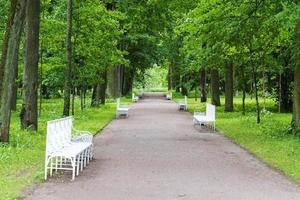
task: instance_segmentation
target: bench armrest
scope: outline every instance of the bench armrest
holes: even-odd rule
[[[72,137],[71,141],[74,142],[81,142],[92,143],[93,139],[93,136],[89,134],[84,134],[80,135],[76,135]]]
[[[91,132],[87,131],[83,131],[72,128],[75,133],[76,134],[72,137],[71,141],[72,139],[72,142],[87,142],[92,143],[93,139],[93,134]]]

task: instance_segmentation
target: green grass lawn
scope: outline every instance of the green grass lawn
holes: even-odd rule
[[[256,124],[255,103],[254,99],[247,98],[246,103],[247,111],[244,117],[241,112],[242,100],[238,97],[234,99],[235,112],[229,113],[224,113],[224,106],[219,107],[217,108],[216,121],[216,126],[219,131],[248,150],[256,155],[270,165],[278,169],[288,176],[299,182],[300,180],[300,137],[288,134],[288,130],[291,122],[292,117],[291,113],[284,114],[276,113],[277,108],[275,104],[272,100],[268,99],[265,105],[267,112],[262,112],[262,121],[260,125]],[[188,103],[190,113],[196,110],[205,112],[205,104],[203,103],[195,102],[195,99],[189,98]],[[183,98],[177,95],[175,99],[177,101],[183,101]],[[224,105],[224,97],[221,100],[222,105]],[[263,108],[264,103],[261,101],[260,103]]]
[[[39,132],[28,132],[20,129],[19,116],[19,112],[13,113],[12,117],[10,139],[10,144],[0,146],[0,199],[17,199],[21,194],[23,189],[33,184],[43,181],[44,173],[44,166],[46,131],[46,122],[55,119],[62,118],[63,102],[60,98],[55,100],[44,100],[42,114],[39,119]],[[96,108],[92,108],[88,107],[85,111],[81,112],[80,107],[79,100],[76,100],[75,120],[74,125],[76,129],[89,131],[95,134],[105,127],[115,116],[115,111],[116,107],[115,102],[111,101],[107,105]],[[122,99],[122,102],[129,103],[129,99]],[[20,105],[18,105],[19,109],[20,111]]]

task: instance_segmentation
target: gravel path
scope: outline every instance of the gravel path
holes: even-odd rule
[[[82,200],[96,199],[107,200],[221,200],[285,200],[300,199],[300,187],[276,171],[271,169],[244,150],[236,145],[226,138],[220,135],[192,125],[192,116],[184,112],[179,112],[175,103],[161,98],[147,98],[131,106],[129,119],[114,120],[102,133],[95,138],[95,160],[76,178],[75,182],[70,182],[71,174],[66,174],[59,178],[53,178],[37,187],[26,199],[44,199],[63,200],[67,199]]]

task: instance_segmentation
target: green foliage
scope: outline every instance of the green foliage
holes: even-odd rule
[[[149,69],[145,71],[144,75],[145,79],[142,82],[144,84],[139,84],[140,82],[137,82],[135,85],[136,88],[140,88],[141,90],[144,86],[144,88],[146,91],[152,90],[150,91],[159,91],[163,90],[163,91],[167,90],[167,81],[166,79],[167,75],[167,71],[165,67],[158,66],[154,66],[154,67]]]
[[[179,64],[178,69],[183,76],[192,75],[197,72],[202,68],[208,69],[215,68],[220,69],[221,76],[224,76],[223,68],[228,62],[232,63],[238,76],[237,83],[237,88],[241,88],[246,79],[246,85],[252,84],[253,80],[253,69],[257,72],[259,89],[262,91],[266,73],[273,80],[277,79],[279,74],[292,67],[296,62],[291,59],[297,54],[294,45],[294,30],[299,14],[299,5],[291,1],[253,1],[239,0],[231,1],[213,0],[211,1],[200,1],[194,9],[177,21],[177,26],[175,29],[176,37],[182,40],[183,43],[180,51],[183,56],[183,62]],[[195,78],[190,78],[182,82],[190,81],[192,85]],[[273,86],[278,83],[273,83]]]

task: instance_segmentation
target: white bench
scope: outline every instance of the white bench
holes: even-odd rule
[[[120,116],[124,116],[128,117],[129,115],[129,107],[124,105],[120,105],[120,98],[117,98],[117,103],[116,114],[116,118],[119,118]]]
[[[73,117],[68,117],[60,119],[47,122],[47,134],[46,145],[45,168],[45,180],[47,180],[48,170],[50,170],[50,176],[52,176],[54,169],[55,171],[62,170],[72,170],[72,180],[75,180],[75,172],[78,177],[80,171],[92,160],[93,156],[93,142],[92,144],[93,137],[91,133],[84,131],[78,131],[74,129],[76,133],[76,136],[72,138]]]
[[[206,104],[206,113],[196,112],[194,112],[194,125],[199,124],[201,126],[202,124],[212,126],[212,127],[215,132],[215,109],[216,109],[214,105],[210,104]]]
[[[187,98],[187,96],[185,96],[185,98],[184,102],[179,102],[179,110],[185,110],[186,111],[188,107]]]
[[[134,93],[132,93],[132,102],[136,102],[134,103],[138,102],[139,98],[137,95],[136,97]]]
[[[166,94],[166,99],[168,100],[172,100],[172,93],[168,94]]]
[[[145,94],[144,95],[144,91],[142,91],[141,93],[140,91],[139,98],[143,98]]]

